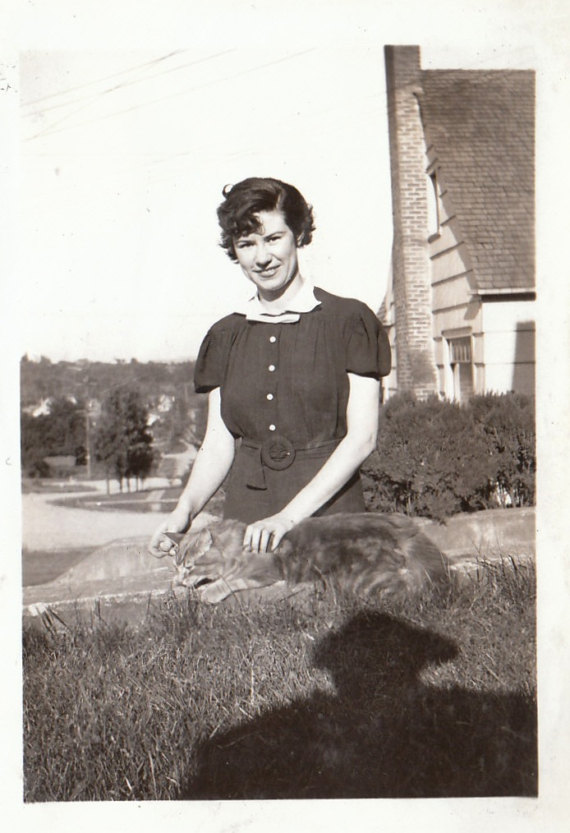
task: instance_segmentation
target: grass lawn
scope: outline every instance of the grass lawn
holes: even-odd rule
[[[537,795],[534,567],[505,565],[488,568],[467,584],[412,600],[366,603],[325,586],[302,604],[238,602],[207,607],[190,598],[181,603],[171,599],[137,628],[96,623],[55,632],[24,627],[25,801],[405,797]]]

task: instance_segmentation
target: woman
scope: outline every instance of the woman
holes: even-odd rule
[[[314,228],[312,210],[295,187],[272,178],[249,178],[223,191],[225,199],[218,209],[223,248],[254,285],[256,292],[243,307],[214,324],[203,341],[195,367],[195,388],[209,395],[206,433],[186,486],[174,511],[159,527],[151,542],[151,551],[158,555],[169,551],[173,544],[163,533],[185,531],[229,474],[224,515],[247,523],[243,546],[259,553],[277,547],[284,534],[303,519],[315,514],[364,511],[358,468],[376,445],[380,377],[390,371],[390,349],[384,332],[374,313],[360,301],[335,296],[306,282],[299,272],[298,249],[310,243]]]

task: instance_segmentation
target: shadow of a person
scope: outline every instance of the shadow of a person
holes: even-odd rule
[[[181,792],[181,799],[362,798],[537,795],[536,712],[531,698],[518,693],[475,692],[458,686],[441,688],[421,682],[421,670],[457,657],[457,645],[438,634],[376,612],[362,612],[347,622],[338,632],[331,632],[317,645],[314,656],[315,665],[330,670],[337,694],[315,693],[312,697],[275,709],[210,740],[198,749],[195,774]]]

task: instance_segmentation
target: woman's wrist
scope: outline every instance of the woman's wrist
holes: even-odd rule
[[[188,497],[182,494],[179,499],[174,513],[181,514],[185,514],[189,521],[193,521],[195,517],[198,513],[195,509],[193,505],[193,501]]]
[[[290,504],[285,507],[282,511],[278,513],[280,518],[282,518],[284,522],[289,522],[291,526],[295,526],[303,520],[304,520],[311,514],[305,512],[299,507],[295,507],[295,501],[293,500]]]

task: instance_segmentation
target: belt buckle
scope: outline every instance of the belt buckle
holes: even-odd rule
[[[261,460],[264,465],[273,470],[284,470],[290,467],[295,459],[296,453],[293,445],[288,439],[280,435],[269,437],[261,446]]]

